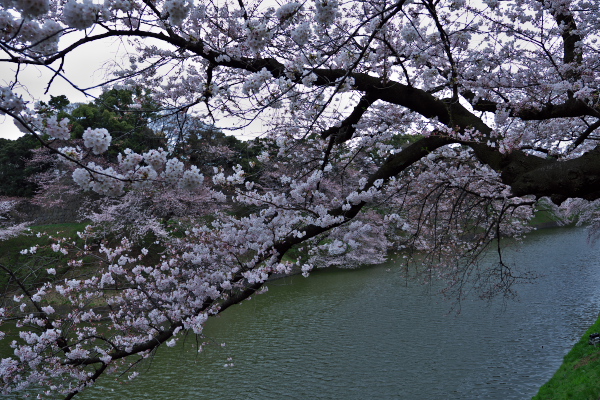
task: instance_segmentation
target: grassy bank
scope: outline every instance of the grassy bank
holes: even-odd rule
[[[56,268],[58,276],[62,275],[69,269],[66,264],[68,257],[59,252],[55,252],[49,247],[54,242],[45,235],[65,238],[71,242],[81,242],[77,235],[77,231],[83,230],[87,223],[65,223],[61,224],[31,226],[31,231],[20,236],[0,241],[0,264],[14,273],[16,277],[28,286],[38,286],[50,278],[45,270],[50,267]],[[3,270],[0,274],[0,293],[6,293],[16,288],[14,280]],[[38,246],[34,254],[22,254],[21,251]],[[38,233],[44,234],[41,238],[37,237]]]
[[[600,318],[589,328],[580,340],[565,357],[562,365],[552,378],[544,385],[540,389],[538,393],[532,400],[561,400],[565,399],[578,400],[596,400],[600,399],[600,346],[596,347],[588,343],[590,333],[600,332]]]

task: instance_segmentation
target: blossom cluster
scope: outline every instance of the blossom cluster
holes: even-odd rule
[[[84,145],[92,150],[93,153],[98,155],[103,153],[107,151],[110,145],[112,138],[108,131],[103,128],[99,128],[93,129],[88,127],[83,134]]]
[[[26,108],[26,105],[21,96],[16,95],[10,88],[6,87],[0,87],[0,115],[4,115],[6,111],[16,114],[18,114]]]
[[[246,30],[246,37],[247,35],[246,43],[250,50],[254,52],[260,52],[271,38],[272,36],[271,32],[268,28],[265,22],[258,20],[252,20],[248,22]]]
[[[188,15],[190,11],[191,6],[188,0],[165,0],[163,7],[163,15],[168,18],[170,23],[175,26],[180,26]]]
[[[73,0],[68,0],[64,6],[63,17],[66,24],[71,27],[79,30],[83,30],[89,28],[97,21],[102,10],[101,6],[95,3],[91,0],[85,0],[81,1]]]
[[[291,2],[285,4],[278,8],[275,15],[279,20],[281,22],[285,22],[289,20],[298,13],[298,11],[302,8],[302,4],[297,2]]]
[[[266,82],[274,76],[270,73],[265,67],[258,72],[251,74],[247,76],[242,89],[244,93],[248,94],[259,91],[264,84]]]
[[[129,149],[118,155],[118,166],[106,168],[101,167],[93,163],[88,163],[86,168],[78,168],[73,171],[72,175],[75,182],[84,190],[92,190],[103,195],[114,196],[122,195],[127,182],[131,182],[134,188],[141,188],[146,187],[158,181],[163,182],[169,186],[175,186],[187,190],[195,190],[202,186],[204,178],[197,166],[191,166],[188,170],[181,161],[175,158],[168,159],[165,151],[161,148],[157,150],[153,149],[143,154],[138,154]],[[110,135],[104,130],[92,130],[88,128],[84,136],[84,144],[88,147],[105,151],[105,145],[107,148]],[[71,147],[58,149],[64,154],[77,160],[81,159],[80,151]]]
[[[7,26],[5,32],[18,31],[18,38],[23,41],[29,43],[27,47],[29,51],[35,54],[51,54],[57,51],[63,28],[58,22],[51,20],[45,20],[42,25],[37,21],[33,20],[17,21],[11,21],[7,20]],[[0,15],[0,25],[2,25],[2,19]],[[10,39],[15,38],[12,35]]]
[[[119,166],[125,171],[132,171],[144,160],[144,156],[134,152],[130,149],[126,149],[123,153],[119,154],[118,157]],[[148,163],[152,166],[154,164]],[[156,162],[154,165],[157,166]],[[160,163],[157,165],[161,165]]]
[[[133,10],[135,5],[134,1],[130,0],[109,0],[105,2],[111,9],[115,10],[119,10],[125,12],[129,12]]]
[[[24,17],[36,18],[45,14],[49,11],[50,5],[48,0],[15,0],[14,2],[15,8],[21,12]],[[7,2],[10,3],[10,1]]]
[[[106,168],[99,166],[92,162],[87,164],[87,168],[77,168],[72,175],[74,180],[79,186],[85,190],[90,189],[100,194],[111,196],[119,196],[123,194],[125,184],[123,175],[116,172],[112,167]]]
[[[293,30],[291,34],[291,38],[300,46],[305,45],[310,40],[312,33],[311,27],[309,21],[305,21],[300,24]]]
[[[184,189],[192,190],[198,188],[203,184],[204,178],[203,174],[200,173],[199,169],[195,166],[191,166],[190,169],[185,171],[179,183],[180,187]]]
[[[143,154],[143,160],[151,167],[156,170],[160,170],[167,161],[167,153],[161,148],[157,150],[152,149]]]
[[[336,18],[338,14],[338,9],[339,5],[337,0],[315,0],[315,19],[317,23],[323,26],[327,26],[333,23]]]
[[[60,162],[64,162],[69,165],[73,162],[68,159],[78,161],[82,160],[83,156],[83,151],[78,147],[74,147],[68,146],[66,147],[62,147],[57,149],[59,153],[58,159]],[[63,157],[66,156],[67,158]]]
[[[46,132],[51,138],[66,140],[70,138],[69,118],[64,118],[59,121],[58,122],[57,117],[58,116],[54,115],[46,120]]]

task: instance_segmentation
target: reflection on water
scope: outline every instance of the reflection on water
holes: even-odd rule
[[[397,268],[390,264],[354,270],[328,270],[317,273],[307,279],[300,276],[271,283],[267,293],[228,310],[221,316],[209,321],[205,333],[210,343],[199,356],[191,336],[184,346],[161,349],[151,363],[147,363],[140,377],[127,384],[106,380],[80,398],[85,399],[137,399],[160,400],[183,399],[461,399],[528,399],[555,372],[565,354],[597,316],[600,304],[600,254],[589,244],[583,229],[563,229],[537,233],[528,238],[521,250],[511,254],[511,261],[543,275],[535,284],[519,286],[519,299],[505,304],[488,303],[476,300],[463,302],[461,314],[449,313],[449,304],[430,290],[405,282]],[[224,367],[229,356],[233,359],[234,367]]]

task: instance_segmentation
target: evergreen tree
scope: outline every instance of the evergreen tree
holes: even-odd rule
[[[81,138],[86,129],[106,128],[112,136],[115,148],[108,156],[113,156],[119,152],[129,148],[137,152],[141,152],[166,145],[165,139],[154,132],[149,125],[152,120],[157,117],[156,112],[157,107],[150,98],[149,92],[140,88],[132,90],[122,89],[112,89],[105,92],[91,103],[77,105],[70,114],[63,115],[70,119],[72,137],[77,139]]]
[[[32,134],[27,134],[15,140],[0,139],[0,196],[21,197],[30,197],[34,195],[37,189],[37,185],[29,178],[34,174],[38,173],[47,169],[49,165],[34,165],[28,162],[32,155],[32,150],[41,147],[38,141]]]

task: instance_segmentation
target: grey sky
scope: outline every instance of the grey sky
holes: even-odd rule
[[[125,65],[122,60],[124,52],[123,45],[114,41],[106,41],[104,42],[97,42],[82,47],[67,55],[64,67],[66,76],[76,85],[85,88],[102,83],[105,78],[110,75],[109,63],[117,62],[121,65]],[[83,95],[80,91],[74,89],[70,84],[60,77],[55,78],[48,93],[44,93],[53,73],[46,68],[29,66],[21,70],[19,77],[19,81],[22,87],[16,91],[27,101],[32,103],[39,100],[48,101],[51,95],[66,95],[71,102],[89,102],[92,98]],[[0,116],[0,138],[15,139],[22,135],[9,116]],[[0,63],[0,85],[4,86],[14,81],[14,65],[6,63]],[[100,89],[89,92],[94,95],[99,95]]]

